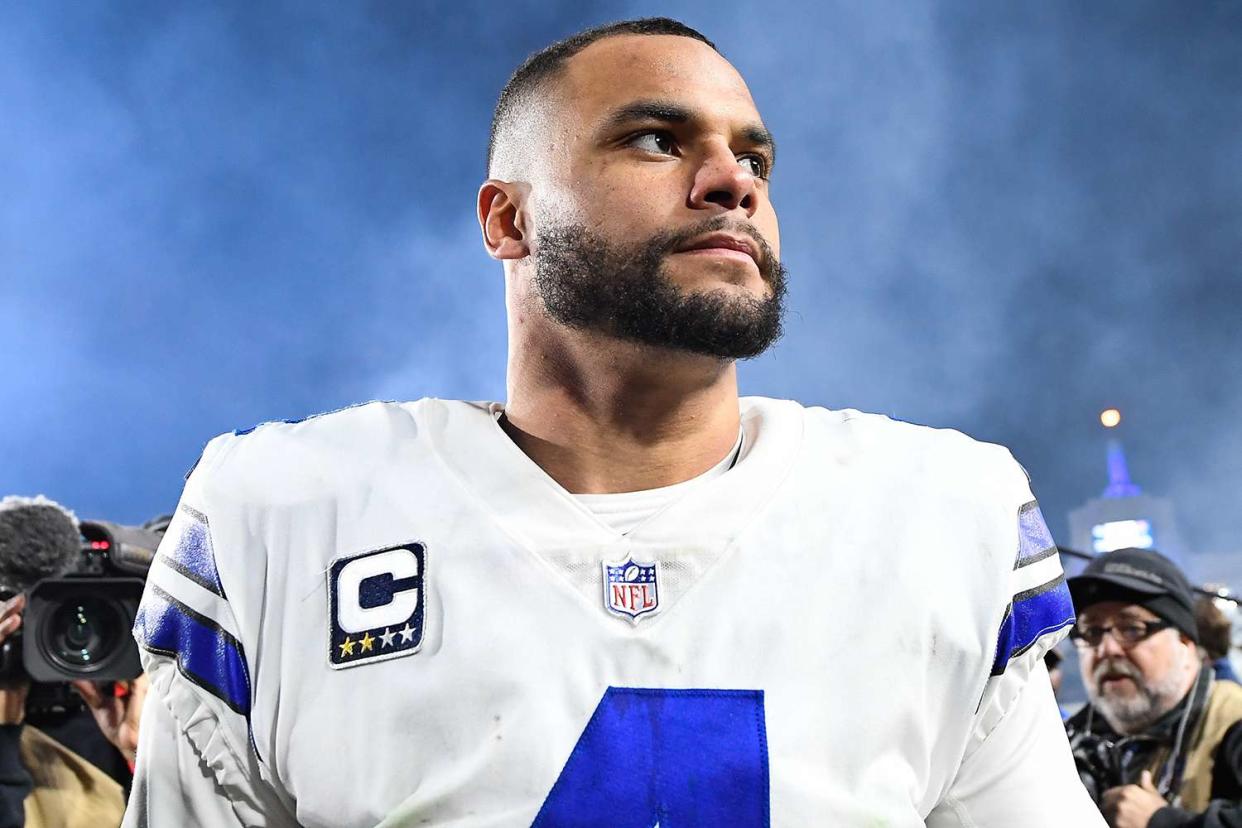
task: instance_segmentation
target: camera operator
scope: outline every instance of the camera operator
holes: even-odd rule
[[[147,686],[129,630],[149,561],[166,520],[160,519],[142,528],[94,521],[80,523],[71,511],[45,498],[0,497],[0,600],[0,651],[0,828],[102,828],[120,825],[135,758],[140,713]]]
[[[1215,680],[1210,666],[1200,658],[1191,589],[1183,573],[1168,559],[1153,551],[1125,549],[1100,555],[1068,583],[1079,618],[1072,632],[1090,702],[1066,723],[1070,741],[1083,781],[1113,828],[1238,828],[1242,819],[1242,685]]]
[[[0,828],[99,828],[121,824],[126,792],[122,785],[94,764],[24,720],[29,683],[22,681],[0,686]],[[135,754],[140,713],[146,690],[145,675],[134,680],[122,697],[105,693],[91,682],[77,681],[72,683],[89,708],[100,732],[132,767]],[[0,615],[0,644],[21,627],[24,596],[18,595],[4,602]]]

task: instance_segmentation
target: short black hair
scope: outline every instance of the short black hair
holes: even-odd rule
[[[700,41],[719,53],[717,46],[700,32],[678,21],[665,17],[652,17],[615,22],[591,28],[556,42],[529,56],[515,71],[502,90],[493,115],[488,145],[487,166],[490,173],[502,129],[520,107],[527,105],[530,94],[560,72],[568,60],[591,44],[606,38],[623,35],[667,35],[687,37]]]

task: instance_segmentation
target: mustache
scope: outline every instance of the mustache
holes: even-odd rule
[[[722,215],[703,220],[686,228],[661,234],[657,239],[657,245],[661,253],[671,253],[696,237],[710,233],[724,231],[748,236],[753,240],[762,252],[764,265],[763,269],[775,267],[777,260],[770,245],[756,226],[750,222]]]
[[[1126,661],[1115,659],[1110,659],[1097,664],[1092,673],[1092,680],[1098,685],[1106,675],[1121,676],[1132,679],[1137,683],[1141,683],[1141,673],[1135,666]]]

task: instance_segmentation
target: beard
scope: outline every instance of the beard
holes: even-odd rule
[[[1128,735],[1143,731],[1163,715],[1176,706],[1181,699],[1184,674],[1182,669],[1170,669],[1161,680],[1150,682],[1146,681],[1136,666],[1123,659],[1111,659],[1097,664],[1086,684],[1089,700],[1119,734]],[[1131,695],[1121,695],[1100,690],[1101,679],[1107,674],[1128,676],[1135,685],[1135,693]]]
[[[787,273],[762,237],[750,225],[734,223],[722,216],[681,231],[662,233],[632,245],[614,245],[580,225],[560,225],[538,232],[533,285],[549,317],[565,326],[651,346],[724,359],[747,359],[765,352],[782,334]],[[667,273],[664,258],[699,235],[732,228],[747,233],[758,243],[763,253],[759,271],[771,294],[764,298],[733,295],[723,290],[682,291]]]

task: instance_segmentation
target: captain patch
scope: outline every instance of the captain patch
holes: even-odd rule
[[[411,542],[397,546],[337,559],[331,565],[328,575],[330,621],[329,664],[336,669],[413,654],[418,651],[423,642],[426,595],[426,548],[421,542]]]

